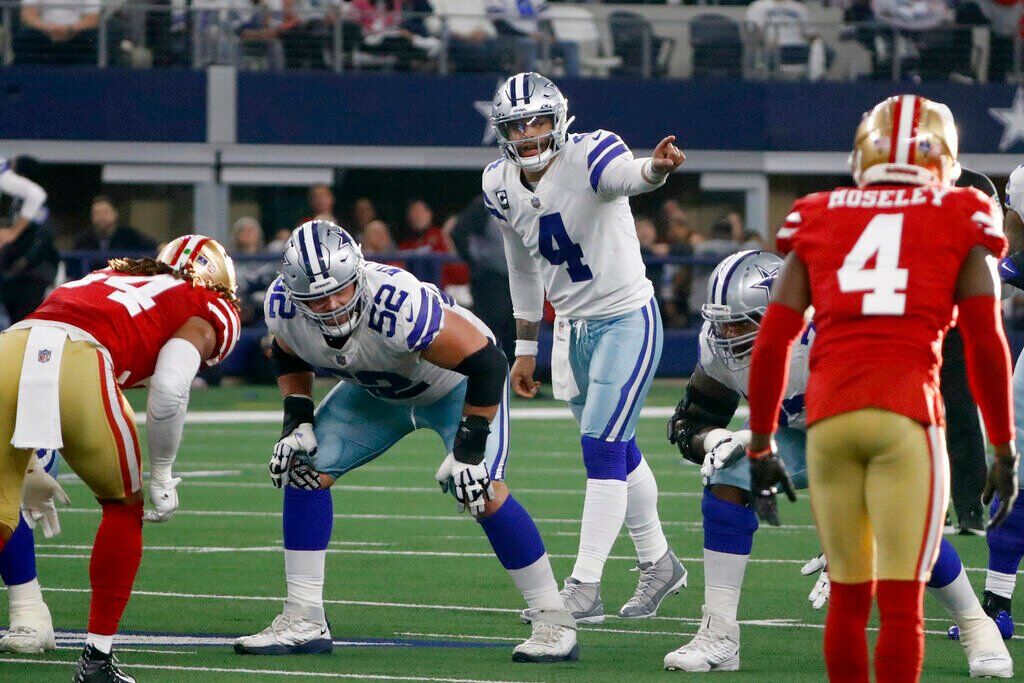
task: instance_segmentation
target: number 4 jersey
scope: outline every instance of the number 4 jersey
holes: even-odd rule
[[[834,415],[870,407],[893,411],[925,424],[943,424],[939,381],[942,339],[954,316],[954,295],[959,272],[969,251],[977,245],[1000,257],[1007,247],[1000,210],[986,195],[974,189],[932,185],[871,185],[864,188],[840,188],[798,199],[776,238],[781,253],[795,252],[808,269],[817,335],[810,355],[810,377],[806,396],[808,425]]]
[[[272,284],[265,301],[265,316],[270,332],[303,360],[312,366],[363,388],[376,397],[389,402],[417,406],[430,405],[449,393],[465,379],[463,375],[437,366],[422,359],[419,354],[436,339],[449,315],[461,315],[491,340],[494,336],[481,321],[432,284],[422,283],[409,273],[401,269],[366,261],[364,273],[366,281],[365,302],[355,329],[340,347],[324,336],[318,326],[303,316],[287,298],[280,277]]]
[[[217,292],[170,275],[134,276],[106,269],[91,273],[82,279],[64,284],[53,291],[39,307],[16,327],[26,327],[43,320],[84,332],[109,352],[115,378],[121,387],[128,388],[138,385],[152,375],[160,349],[192,316],[204,319],[212,325],[216,335],[215,354],[205,362],[209,367],[221,362],[232,350],[239,337],[240,327],[238,310]]]
[[[533,190],[523,185],[518,167],[502,159],[486,167],[482,179],[484,202],[489,213],[498,219],[504,238],[516,318],[534,321],[541,319],[544,292],[558,315],[574,319],[601,319],[632,312],[647,304],[653,295],[653,287],[647,279],[628,197],[661,186],[644,181],[639,171],[645,160],[636,159],[616,134],[601,130],[592,133],[571,135]]]

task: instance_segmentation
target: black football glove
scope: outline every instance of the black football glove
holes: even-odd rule
[[[776,444],[772,441],[769,449],[755,454],[749,451],[751,479],[751,492],[758,517],[772,526],[780,526],[780,521],[776,498],[780,486],[791,502],[795,502],[797,498],[791,479],[782,461],[778,455]]]
[[[1010,457],[996,457],[988,471],[986,483],[982,495],[982,501],[986,506],[991,503],[995,494],[999,495],[999,504],[996,511],[992,516],[987,526],[989,530],[996,528],[1006,519],[1012,509],[1018,493],[1018,481],[1017,472],[1019,457],[1014,448]]]

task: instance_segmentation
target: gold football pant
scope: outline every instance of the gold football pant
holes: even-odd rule
[[[59,378],[59,400],[63,447],[60,455],[100,500],[120,500],[141,489],[141,470],[140,451],[133,412],[114,380],[109,363],[97,348],[85,342],[67,340],[63,349]],[[24,474],[33,451],[13,447],[10,443],[14,431],[22,364],[29,330],[16,330],[0,334],[0,523],[13,530],[18,523]]]
[[[948,463],[942,430],[932,425],[927,427],[904,416],[880,409],[864,409],[842,414],[815,423],[808,430],[808,474],[812,508],[832,580],[850,585],[875,580],[927,581],[938,552],[948,495]]]

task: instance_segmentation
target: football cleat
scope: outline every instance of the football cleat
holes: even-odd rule
[[[10,616],[10,626],[6,634],[0,640],[0,652],[9,652],[26,654],[47,652],[56,648],[55,637],[51,617],[46,604],[41,602],[28,609],[12,609]]]
[[[87,644],[84,649],[77,663],[73,683],[135,683],[136,679],[122,671],[119,667],[119,662],[112,654],[104,653],[93,646]]]
[[[700,628],[692,640],[685,645],[667,654],[664,659],[664,668],[671,671],[678,670],[689,672],[736,671],[740,669],[739,648],[739,640],[740,632],[738,623],[710,613],[705,605],[702,609],[703,617]]]
[[[619,611],[619,618],[646,618],[655,616],[662,601],[670,594],[675,594],[687,585],[687,571],[678,560],[672,551],[668,550],[657,562],[637,563],[635,570],[640,572],[638,585],[633,596]]]
[[[299,608],[286,602],[284,613],[275,617],[270,626],[257,634],[238,638],[234,644],[234,649],[237,654],[254,655],[330,654],[333,650],[333,641],[322,608]]]
[[[969,671],[972,678],[983,677],[1010,678],[1013,672],[1013,661],[994,622],[985,616],[977,619],[969,620],[959,632],[960,640],[968,659]]]
[[[565,579],[560,595],[567,609],[572,615],[578,624],[591,624],[602,623],[605,619],[604,607],[600,595],[600,582],[590,583],[583,583],[572,577]],[[531,624],[535,610],[527,609],[521,612],[520,616],[522,621]]]
[[[1015,630],[1015,626],[1011,611],[1011,600],[985,590],[982,605],[984,610],[995,623],[1003,639],[1008,640],[1012,638]],[[947,636],[952,640],[960,640],[960,629],[955,624],[948,629]]]
[[[547,663],[565,661],[576,661],[579,657],[579,649],[576,636],[576,621],[567,610],[538,609],[532,611],[532,632],[530,638],[516,647],[513,653],[513,662]]]

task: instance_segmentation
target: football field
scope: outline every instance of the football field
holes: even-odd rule
[[[475,522],[456,513],[454,499],[440,494],[432,475],[445,454],[434,432],[417,431],[380,459],[344,477],[334,488],[334,530],[327,561],[326,608],[336,646],[332,656],[244,657],[233,654],[232,638],[263,629],[279,611],[285,594],[279,491],[270,486],[266,464],[281,427],[278,419],[255,411],[278,411],[276,389],[245,387],[194,391],[189,416],[211,418],[188,424],[177,464],[181,506],[171,523],[145,526],[145,554],[115,650],[128,672],[145,681],[379,680],[384,681],[609,681],[668,680],[686,675],[662,671],[663,655],[691,637],[699,623],[703,581],[699,470],[680,464],[678,453],[665,440],[665,419],[681,393],[681,383],[657,383],[637,431],[640,445],[659,480],[661,514],[670,543],[689,571],[689,588],[666,600],[656,618],[638,621],[610,617],[604,624],[580,628],[580,662],[552,665],[513,664],[510,649],[530,633],[517,617],[522,601]],[[783,528],[762,527],[757,535],[741,601],[741,672],[715,675],[715,680],[821,681],[825,678],[820,646],[824,613],[814,611],[805,599],[814,581],[798,573],[803,563],[818,552],[806,493],[796,505],[780,501]],[[559,580],[570,574],[577,545],[585,479],[575,424],[559,403],[515,401],[507,480],[512,491],[537,520]],[[58,631],[58,652],[31,656],[0,655],[0,681],[68,680],[82,645],[88,605],[88,558],[100,511],[86,487],[65,470],[62,479],[73,506],[61,511],[63,534],[49,541],[37,534],[39,576]],[[946,640],[947,619],[933,599],[927,598],[925,681],[966,680],[966,660],[959,644]],[[636,586],[632,545],[624,528],[605,571],[602,594],[607,612],[614,615]],[[954,537],[974,584],[981,589],[986,553],[984,539]],[[1024,648],[1019,638],[1010,645],[1021,671]],[[137,409],[144,405],[144,392],[131,397]],[[1,600],[0,623],[6,623],[6,599]]]

